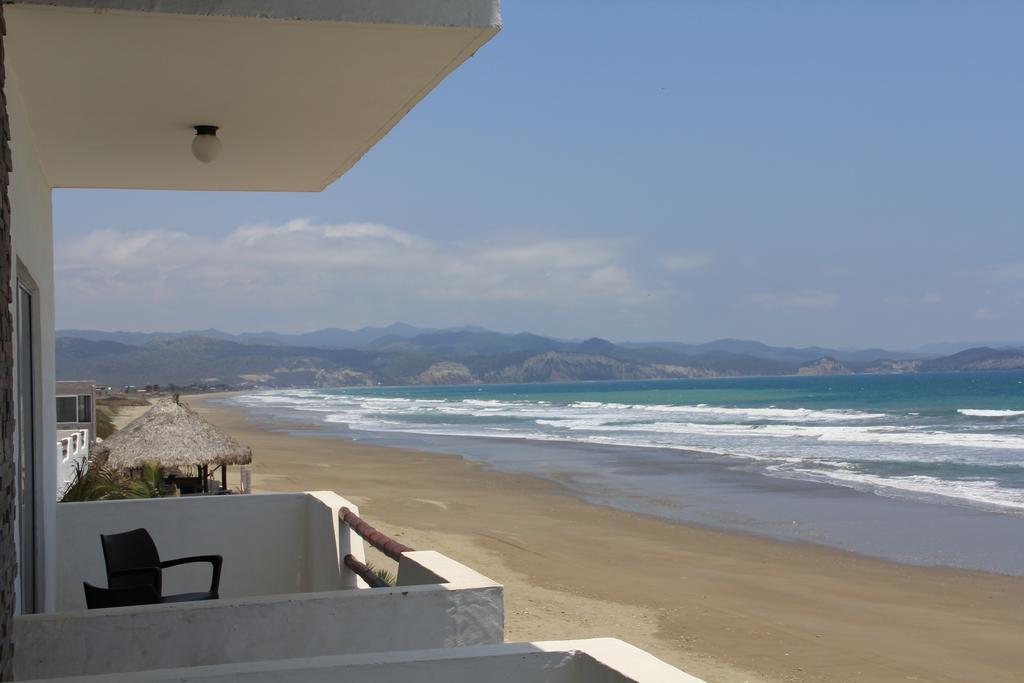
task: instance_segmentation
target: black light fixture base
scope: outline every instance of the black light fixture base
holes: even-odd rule
[[[214,125],[195,125],[194,128],[196,132],[196,135],[203,136],[203,135],[216,136],[219,127]]]

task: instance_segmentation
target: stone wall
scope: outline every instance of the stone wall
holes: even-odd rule
[[[0,362],[0,455],[0,681],[12,680],[13,654],[12,629],[17,566],[14,545],[15,523],[15,469],[13,435],[14,429],[13,374],[13,351],[11,301],[12,264],[11,259],[11,212],[8,191],[11,156],[9,143],[10,129],[5,96],[3,89],[5,78],[3,55],[3,36],[7,32],[3,17],[3,5],[0,3]]]

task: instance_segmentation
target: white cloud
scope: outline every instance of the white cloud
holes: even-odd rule
[[[988,308],[983,307],[979,308],[975,311],[975,318],[981,320],[989,320],[999,318],[998,314],[994,311]]]
[[[658,263],[662,268],[672,271],[684,271],[700,269],[710,264],[712,260],[710,254],[700,253],[692,254],[667,256],[660,259]]]
[[[781,293],[764,292],[751,294],[745,298],[748,303],[770,309],[815,310],[827,310],[835,307],[839,299],[838,295],[834,293],[812,290],[795,292]]]
[[[628,306],[658,298],[658,293],[645,288],[621,262],[621,242],[607,239],[544,239],[520,243],[473,243],[444,245],[394,227],[369,223],[319,224],[301,218],[281,225],[244,225],[219,238],[166,230],[131,232],[100,229],[79,239],[57,244],[58,301],[64,318],[78,318],[64,314],[82,307],[111,306],[123,311],[122,319],[136,315],[150,318],[162,307],[168,316],[193,311],[216,317],[218,310],[247,319],[266,318],[269,324],[305,310],[305,319],[329,323],[334,317],[323,308],[370,311],[388,301],[406,311],[418,303],[435,306],[490,302],[515,302],[543,307],[566,307],[584,305]],[[149,319],[129,325],[137,328],[158,325]],[[168,329],[179,324],[168,320]]]

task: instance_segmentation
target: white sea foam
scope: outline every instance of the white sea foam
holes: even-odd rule
[[[649,413],[691,414],[706,417],[733,420],[755,421],[759,420],[813,422],[875,420],[887,417],[885,413],[870,413],[853,410],[815,410],[803,408],[780,408],[773,406],[763,408],[710,406],[706,404],[687,405],[606,403],[589,401],[581,401],[570,404],[569,408],[586,409],[605,409],[615,411],[635,411]]]
[[[889,495],[903,493],[923,494],[928,497],[936,496],[986,504],[1004,508],[1024,509],[1024,490],[1004,488],[995,480],[961,480],[955,481],[922,475],[883,477],[867,473],[844,470],[838,470],[824,473],[819,470],[798,469],[789,471],[803,474],[812,479],[836,481],[855,488]]]
[[[537,422],[575,431],[670,434],[718,437],[737,437],[754,440],[765,438],[815,440],[823,442],[919,445],[924,446],[953,446],[963,448],[986,448],[1024,450],[1024,436],[983,433],[972,433],[941,431],[924,431],[891,426],[864,427],[804,425],[756,424],[673,422],[631,423],[600,422],[585,419],[539,421]]]
[[[887,493],[900,492],[945,496],[1012,507],[1024,507],[1024,492],[990,478],[903,476],[872,473],[870,463],[906,462],[938,467],[1024,467],[1024,432],[1017,421],[968,420],[963,418],[1011,418],[1024,415],[1024,411],[959,409],[960,418],[941,419],[908,413],[896,414],[851,410],[766,407],[743,408],[702,404],[682,405],[584,401],[561,403],[520,399],[446,399],[333,393],[319,390],[290,390],[241,396],[236,401],[252,407],[305,412],[319,421],[347,425],[350,430],[441,436],[481,437],[697,451],[754,462],[775,475],[805,477]]]
[[[995,410],[973,409],[958,409],[957,412],[962,415],[976,417],[987,417],[1002,418],[1009,417],[1024,416],[1024,410]]]
[[[787,409],[774,407],[756,408],[721,407],[700,404],[689,406],[659,405],[635,405],[631,407],[637,410],[655,412],[666,412],[728,418],[732,420],[741,420],[754,421],[758,420],[812,422],[875,420],[887,417],[885,413],[869,413],[852,410],[814,410],[802,408]]]
[[[824,442],[1024,450],[1024,435],[973,431],[954,431],[887,424],[852,426],[834,422],[881,421],[886,414],[855,411],[764,408],[736,408],[712,406],[636,405],[582,401],[566,405],[539,404],[534,402],[467,399],[462,401],[318,394],[313,391],[297,391],[286,393],[249,395],[241,399],[243,403],[272,405],[329,413],[326,422],[348,422],[350,427],[379,430],[395,428],[409,432],[428,430],[432,433],[444,432],[445,426],[434,422],[417,424],[416,415],[431,414],[470,418],[505,416],[511,418],[532,419],[532,423],[553,432],[570,432],[563,437],[569,440],[580,439],[570,434],[581,432],[597,433],[614,432],[633,436],[671,434],[683,436],[720,437],[760,440],[767,438],[809,440]],[[961,409],[960,414],[990,417],[1024,415],[1024,411],[989,411]],[[459,432],[485,436],[499,425],[474,425],[458,423]],[[368,419],[389,414],[411,418],[401,421]],[[634,437],[632,445],[644,445]]]

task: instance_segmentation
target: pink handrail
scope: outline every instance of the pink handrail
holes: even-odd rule
[[[393,560],[399,561],[403,553],[413,551],[412,548],[392,539],[374,528],[346,507],[342,507],[339,515],[340,519],[369,544]]]
[[[391,587],[391,584],[373,572],[369,566],[358,560],[349,553],[344,558],[344,562],[345,566],[355,573],[366,582],[369,586],[374,588],[385,587]]]

